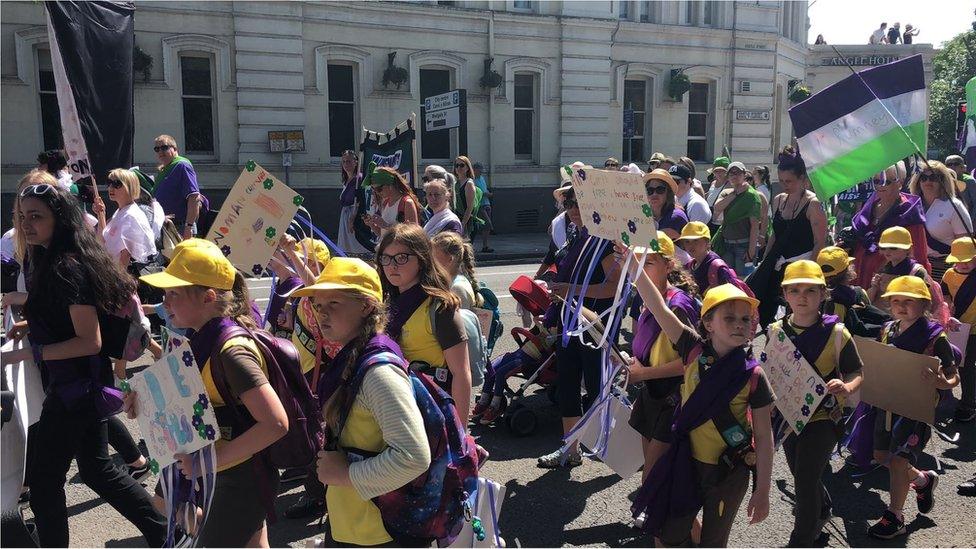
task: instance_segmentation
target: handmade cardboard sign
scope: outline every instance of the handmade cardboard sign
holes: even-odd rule
[[[175,462],[173,456],[177,453],[191,453],[213,443],[220,435],[214,412],[188,341],[185,337],[169,333],[162,358],[151,366],[133,376],[128,382],[128,388],[137,394],[136,406],[139,426],[150,455],[150,468],[156,472]]]
[[[626,246],[649,246],[654,252],[658,250],[657,229],[652,210],[648,202],[641,176],[625,172],[591,169],[575,169],[572,174],[573,185],[583,222],[590,235],[623,242]]]
[[[962,356],[966,356],[966,353],[968,345],[969,334],[971,333],[971,324],[961,323],[956,331],[946,331],[949,341],[959,349]]]
[[[826,385],[823,379],[806,360],[787,335],[782,329],[772,329],[765,348],[759,357],[764,370],[776,396],[775,406],[793,431],[798,434],[802,431],[826,395]]]
[[[260,277],[277,247],[279,239],[288,227],[302,203],[303,198],[251,159],[247,164],[223,204],[206,238],[215,243],[232,263],[244,273]]]
[[[866,338],[854,336],[856,346],[863,363],[863,381],[860,388],[861,400],[869,404],[905,417],[930,424],[934,422],[938,394],[937,390],[922,379],[922,372],[925,368],[936,372],[941,365],[937,358],[910,352]]]
[[[606,410],[601,410],[591,416],[579,433],[579,441],[589,449],[597,448],[602,434],[606,428],[606,452],[601,458],[609,467],[623,479],[629,478],[639,470],[643,463],[642,437],[628,422],[633,409],[614,394],[600,406],[606,406]]]

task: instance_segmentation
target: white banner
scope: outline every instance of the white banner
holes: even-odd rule
[[[71,172],[72,180],[76,181],[92,175],[92,166],[82,132],[78,114],[71,86],[68,80],[59,47],[57,38],[50,19],[50,15],[46,11],[47,24],[53,70],[65,152],[67,157],[68,168]]]

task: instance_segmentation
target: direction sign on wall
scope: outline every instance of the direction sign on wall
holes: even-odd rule
[[[461,127],[465,125],[466,103],[466,95],[464,89],[458,89],[441,94],[425,98],[423,108],[425,131],[434,131]]]

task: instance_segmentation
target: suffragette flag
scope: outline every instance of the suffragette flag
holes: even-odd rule
[[[976,77],[972,77],[967,83],[965,88],[966,94],[966,104],[967,110],[964,124],[964,128],[957,147],[965,158],[967,166],[971,169],[976,168]]]
[[[921,55],[916,55],[854,74],[819,92],[789,110],[800,150],[806,163],[809,178],[818,196],[823,200],[846,190],[900,160],[926,148],[928,100]]]

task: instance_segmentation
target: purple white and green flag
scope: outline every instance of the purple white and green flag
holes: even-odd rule
[[[799,148],[806,163],[809,178],[818,196],[823,200],[848,189],[918,150],[926,151],[928,99],[921,54],[862,71],[857,75],[852,75],[813,95],[789,110]]]

